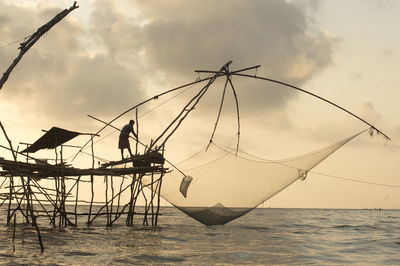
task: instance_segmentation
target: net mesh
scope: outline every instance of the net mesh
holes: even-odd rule
[[[164,180],[161,192],[162,197],[189,216],[206,225],[225,224],[245,214],[287,187],[298,179],[304,178],[309,171],[346,143],[358,135],[358,134],[321,149],[301,156],[288,159],[276,161],[267,160],[253,156],[241,150],[237,151],[233,148],[226,147],[213,143],[207,148],[203,149],[177,165],[186,175],[191,177],[189,185],[185,184],[189,180],[176,171],[167,174]],[[182,193],[182,183],[185,187],[185,193]]]
[[[141,107],[137,121],[140,126],[140,138],[143,143],[151,143],[149,149],[161,148],[167,161],[167,165],[172,171],[164,175],[160,193],[163,198],[182,211],[205,225],[224,224],[245,214],[287,187],[298,179],[304,178],[310,170],[342,146],[360,133],[319,150],[296,157],[277,161],[268,160],[251,155],[240,148],[265,156],[280,156],[275,153],[290,154],[294,151],[307,150],[307,145],[319,143],[307,138],[292,140],[301,132],[308,132],[301,117],[306,114],[308,123],[326,123],[326,117],[331,117],[329,112],[322,115],[314,115],[313,107],[291,113],[276,108],[273,94],[276,90],[259,81],[235,78],[235,82],[240,80],[240,88],[232,85],[229,81],[222,78],[211,84],[206,82],[192,86],[182,91],[177,91],[163,102],[152,101]],[[281,88],[279,92],[284,98],[291,93],[288,88]],[[152,184],[151,176],[143,178],[144,184]],[[290,145],[279,145],[288,140],[291,139]],[[182,158],[189,158],[177,164]],[[211,144],[201,149],[207,143]]]

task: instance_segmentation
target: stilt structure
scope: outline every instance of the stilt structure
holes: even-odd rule
[[[157,226],[160,207],[160,191],[164,174],[169,170],[164,166],[163,149],[156,151],[147,151],[143,154],[138,154],[130,158],[119,161],[106,162],[95,169],[95,160],[94,149],[92,140],[92,167],[84,169],[72,167],[63,161],[63,147],[65,142],[79,135],[89,135],[93,140],[94,134],[86,134],[53,127],[34,143],[21,152],[15,151],[2,124],[0,123],[3,132],[9,143],[9,147],[1,146],[1,148],[9,150],[13,156],[13,160],[0,158],[0,206],[6,206],[7,226],[16,226],[16,222],[37,228],[36,229],[41,249],[44,249],[38,223],[47,221],[50,225],[55,227],[78,226],[79,221],[90,225],[102,216],[107,226],[111,226],[118,220],[125,219],[126,225],[131,226],[137,224],[147,226]],[[33,158],[28,154],[46,148],[55,150],[54,164],[50,164],[47,160],[41,160]],[[89,184],[91,194],[79,193],[83,183]],[[95,201],[95,193],[106,193],[101,195],[102,201]],[[17,160],[18,156],[23,156],[25,161]],[[98,186],[104,187],[104,191],[96,190]],[[144,178],[150,179],[150,182],[142,182]]]

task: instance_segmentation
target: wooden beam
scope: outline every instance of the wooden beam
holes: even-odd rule
[[[16,66],[22,58],[25,53],[46,33],[55,25],[65,17],[72,11],[78,7],[75,0],[73,5],[69,8],[64,10],[59,13],[52,19],[47,23],[40,27],[36,32],[29,36],[25,41],[21,43],[19,49],[20,51],[18,55],[7,69],[3,74],[2,78],[0,80],[0,91],[3,86],[8,79],[11,73]]]

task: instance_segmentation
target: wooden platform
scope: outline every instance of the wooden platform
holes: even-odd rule
[[[17,162],[0,158],[0,169],[1,167],[0,176],[27,176],[40,179],[41,178],[68,176],[102,176],[109,175],[116,176],[134,174],[139,174],[164,173],[168,171],[168,168],[164,168],[161,166],[164,158],[157,156],[153,156],[141,155],[131,159],[127,159],[119,161],[111,162],[104,164],[99,168],[88,168],[84,169],[72,167],[64,164],[59,164],[55,165],[44,163],[39,164],[35,163]],[[117,165],[125,165],[125,167],[119,168],[110,168]]]
[[[165,160],[163,157],[163,155],[155,151],[151,151],[153,152],[149,152],[142,155],[135,155],[131,158],[127,158],[122,160],[116,161],[112,161],[101,165],[100,169],[103,169],[109,167],[126,164],[131,163],[135,166],[149,166],[152,164],[160,164],[160,165],[164,164]]]

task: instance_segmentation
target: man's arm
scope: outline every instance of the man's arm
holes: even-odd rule
[[[138,137],[133,128],[132,126],[131,131],[132,133],[136,139],[137,141],[138,139]]]

